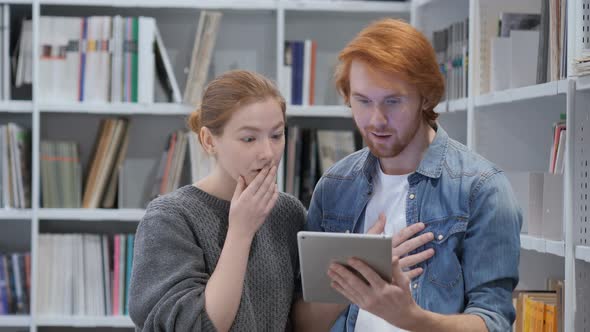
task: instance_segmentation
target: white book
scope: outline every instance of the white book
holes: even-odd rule
[[[85,302],[86,294],[86,281],[84,261],[85,261],[85,248],[83,234],[79,234],[76,236],[77,248],[78,246],[76,264],[77,269],[76,274],[78,276],[77,289],[78,290],[76,299],[77,303],[77,311],[73,314],[78,315],[86,315],[87,311]]]
[[[151,104],[154,100],[155,67],[155,59],[154,46],[156,25],[154,17],[139,17],[138,52],[138,103]]]
[[[195,106],[200,104],[203,91],[209,70],[209,67],[214,48],[219,27],[222,16],[222,12],[207,12],[204,18],[203,26],[201,26],[201,20],[199,20],[199,28],[197,34],[199,34],[199,30],[203,29],[200,41],[195,41],[195,47],[198,46],[195,58],[193,50],[193,56],[191,60],[191,66],[186,87],[191,89],[185,91],[185,103]]]
[[[191,182],[194,183],[197,181],[198,173],[198,169],[197,167],[198,163],[197,154],[195,149],[200,148],[200,145],[197,134],[192,131],[191,130],[188,134],[189,151],[189,155],[191,166],[190,168],[191,172]]]
[[[176,77],[168,54],[159,30],[156,24],[155,27],[155,35],[156,39],[157,47],[160,53],[165,69],[172,91],[173,102],[178,103],[182,103],[182,98]]]
[[[49,88],[48,94],[46,100],[62,102],[66,98],[67,94],[66,89],[67,79],[64,77],[67,69],[67,55],[68,34],[63,17],[49,17],[52,31],[49,31],[51,38],[51,57],[50,62],[51,72],[45,83]]]
[[[491,84],[490,82],[491,91],[499,91],[511,88],[510,87],[510,83],[511,75],[510,71],[512,50],[511,52],[512,41],[510,37],[494,37],[491,41],[491,68],[490,72]]]
[[[26,203],[24,193],[24,187],[23,176],[22,172],[23,168],[22,161],[25,153],[26,153],[24,145],[24,129],[21,127],[11,122],[8,126],[12,129],[13,159],[14,161],[13,178],[16,179],[16,189],[15,196],[17,197],[15,207],[20,208],[26,208]]]
[[[9,146],[10,153],[9,151],[11,165],[10,168],[10,175],[12,188],[11,188],[13,199],[10,205],[15,208],[21,208],[22,187],[22,183],[19,179],[20,171],[20,161],[17,144],[17,137],[16,128],[14,124],[9,123],[8,128],[10,147]]]
[[[76,102],[79,100],[80,78],[80,74],[81,51],[82,45],[81,41],[82,29],[82,18],[76,17],[61,17],[61,31],[66,46],[64,70],[60,76],[61,80],[60,89],[61,87],[60,97],[66,102]]]
[[[0,126],[0,134],[3,138],[2,152],[3,156],[2,161],[3,161],[2,168],[2,173],[3,181],[2,181],[4,185],[2,189],[3,191],[3,207],[11,207],[11,190],[12,186],[10,178],[10,160],[9,149],[10,143],[8,127],[6,126]]]
[[[14,284],[14,289],[16,292],[16,297],[13,293],[13,298],[17,299],[16,300],[17,306],[17,313],[23,313],[25,308],[24,307],[24,293],[22,281],[21,270],[18,254],[14,253],[10,255],[12,263],[12,272],[14,279],[13,278]]]
[[[312,44],[312,40],[304,40],[304,48],[303,71],[302,96],[302,105],[306,106],[310,104],[310,93],[311,71],[311,62]]]
[[[110,45],[110,49],[112,57],[111,72],[111,102],[122,102],[123,100],[122,94],[123,90],[123,51],[124,29],[124,20],[122,16],[118,15],[112,18],[112,40]]]
[[[7,100],[5,93],[5,82],[6,84],[5,78],[7,74],[5,71],[4,59],[8,58],[9,54],[9,48],[6,47],[7,44],[5,43],[6,35],[4,32],[8,26],[8,21],[5,16],[4,13],[7,9],[6,5],[0,5],[0,100]]]
[[[559,135],[559,138],[557,154],[555,163],[555,167],[553,171],[554,174],[563,174],[565,161],[564,163],[564,161],[566,146],[566,130],[562,130]]]
[[[119,297],[117,302],[119,315],[123,315],[125,308],[125,295],[127,286],[125,282],[126,278],[125,279],[126,273],[126,251],[127,247],[126,242],[127,236],[126,238],[125,234],[120,234],[120,241],[119,264],[119,276],[115,276],[119,278]]]
[[[179,131],[179,138],[178,153],[178,157],[175,162],[175,166],[173,170],[174,175],[172,181],[172,190],[179,188],[186,154],[187,146],[187,133]]]
[[[74,313],[73,290],[74,282],[73,284],[74,274],[73,267],[75,254],[74,241],[74,235],[68,235],[63,237],[63,243],[60,244],[65,247],[64,251],[66,254],[64,258],[65,265],[62,271],[62,277],[63,291],[62,296],[65,304],[64,311],[65,313],[70,315]]]
[[[54,86],[53,78],[55,74],[52,59],[54,55],[53,50],[55,47],[53,43],[53,36],[55,32],[53,28],[53,18],[49,16],[41,16],[39,22],[39,42],[41,46],[40,48],[39,69],[39,79],[38,90],[40,101],[47,102],[54,98],[53,86]]]
[[[23,56],[23,82],[26,84],[33,84],[33,65],[32,42],[33,37],[32,30],[32,21],[29,20],[23,23],[24,28],[24,32],[21,40],[22,44]]]
[[[208,16],[206,11],[202,9],[199,19],[192,51],[190,65],[184,92],[184,103],[194,105],[200,103],[200,97],[195,100],[193,94],[195,90],[195,85],[197,74],[198,65],[199,57],[199,48],[201,47],[202,37],[206,20]]]
[[[91,16],[86,19],[85,63],[83,68],[84,72],[83,90],[82,101],[95,103],[98,102],[104,102],[107,101],[100,98],[102,94],[99,88],[100,84],[100,60],[97,48],[98,41],[101,36],[101,18],[97,16]]]
[[[512,43],[511,48],[511,81],[510,88],[515,88],[533,85],[536,84],[538,54],[539,32],[537,31],[512,30],[510,39]]]
[[[47,289],[46,282],[48,279],[48,274],[46,270],[46,265],[48,262],[47,254],[48,250],[46,243],[46,235],[42,234],[38,236],[38,266],[36,270],[36,278],[37,282],[36,293],[35,295],[37,300],[36,303],[36,308],[37,312],[43,314],[45,311],[45,302],[47,297],[44,295],[44,291]]]
[[[93,315],[93,304],[92,306],[95,285],[93,282],[93,278],[95,274],[92,261],[94,253],[92,247],[92,241],[91,239],[92,235],[88,234],[83,234],[84,257],[83,261],[84,267],[85,296],[84,298],[85,308],[85,315]]]
[[[112,18],[109,16],[103,16],[98,18],[100,25],[100,37],[97,43],[97,49],[99,65],[98,66],[99,70],[98,75],[98,86],[97,88],[100,94],[99,100],[106,102],[110,102],[111,64],[111,55],[108,48],[108,43],[111,39],[112,33]]]
[[[3,33],[2,42],[2,64],[1,62],[2,70],[2,79],[3,81],[2,86],[3,90],[2,95],[5,100],[11,100],[11,78],[10,57],[9,53],[10,47],[10,18],[11,20],[10,11],[10,6],[4,3],[3,8],[3,26],[2,35]]]
[[[102,262],[103,282],[104,286],[103,290],[104,304],[104,315],[107,316],[112,315],[112,308],[111,285],[111,277],[109,259],[109,239],[108,235],[101,235],[102,243],[102,254],[101,252]]]
[[[50,307],[48,313],[55,314],[63,314],[63,309],[61,305],[61,299],[59,295],[62,291],[62,287],[60,284],[60,273],[63,268],[62,259],[63,255],[63,251],[59,245],[62,241],[63,235],[54,234],[50,237],[51,241],[51,251],[52,255],[51,260],[52,265],[51,266],[50,293],[49,291],[50,299]]]

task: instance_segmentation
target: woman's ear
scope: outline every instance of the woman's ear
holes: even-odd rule
[[[206,127],[203,126],[201,129],[199,134],[200,138],[203,148],[207,153],[208,155],[213,156],[215,155],[215,141],[214,136],[210,129]]]

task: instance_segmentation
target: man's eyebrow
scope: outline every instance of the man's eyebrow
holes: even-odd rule
[[[405,96],[402,94],[397,93],[393,93],[393,94],[388,95],[383,98],[383,99],[392,98],[397,98]],[[362,94],[357,92],[353,92],[352,95],[353,96],[365,98],[369,99],[371,99]]]

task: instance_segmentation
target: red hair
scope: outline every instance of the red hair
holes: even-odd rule
[[[400,75],[410,83],[416,86],[424,102],[424,117],[432,126],[439,115],[432,110],[440,101],[444,93],[444,79],[440,70],[433,47],[424,35],[409,24],[401,20],[387,18],[375,22],[364,29],[351,41],[347,45],[339,54],[339,62],[335,75],[336,86],[340,94],[344,97],[348,105],[350,101],[350,68],[353,60],[361,60],[380,72]]]

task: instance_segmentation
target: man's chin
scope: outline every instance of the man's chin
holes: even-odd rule
[[[379,158],[392,158],[398,156],[401,151],[400,150],[390,146],[389,147],[381,146],[376,146],[369,144],[371,145],[368,145],[369,149],[373,155]]]

